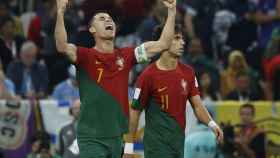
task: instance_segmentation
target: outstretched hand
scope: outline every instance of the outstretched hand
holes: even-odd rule
[[[214,132],[216,136],[217,142],[221,144],[223,142],[224,136],[222,129],[218,126],[214,127],[212,129]]]
[[[162,0],[163,4],[169,9],[176,9],[176,1],[178,0]]]
[[[69,0],[56,0],[57,4],[57,10],[63,12],[65,11],[67,6],[69,2]]]

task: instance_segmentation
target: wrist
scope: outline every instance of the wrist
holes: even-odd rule
[[[210,120],[208,124],[208,127],[212,129],[217,128],[215,127],[219,127],[218,126],[215,121],[211,120]]]
[[[132,143],[125,143],[124,150],[124,154],[134,154],[134,144]]]

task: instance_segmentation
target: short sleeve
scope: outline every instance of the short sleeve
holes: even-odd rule
[[[131,68],[136,64],[137,64],[137,63],[134,53],[134,49],[136,49],[132,47],[128,47],[126,48],[122,48],[121,51],[124,56],[125,56],[125,60],[128,64],[128,67]]]
[[[136,82],[136,87],[134,93],[132,105],[132,108],[135,109],[141,110],[145,108],[148,100],[149,94],[151,92],[149,92],[151,85],[150,83],[151,81],[145,73],[142,73],[138,78]]]
[[[191,72],[190,88],[189,98],[190,97],[192,97],[200,94],[199,89],[199,85],[197,79],[193,70]]]
[[[76,64],[79,65],[83,65],[87,63],[89,58],[90,48],[80,47],[78,47],[77,52],[77,57]]]

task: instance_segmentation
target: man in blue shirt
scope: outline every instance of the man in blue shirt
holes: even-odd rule
[[[68,69],[68,74],[69,78],[62,82],[58,84],[55,88],[53,92],[52,97],[60,101],[67,101],[72,102],[74,100],[79,98],[78,84],[76,78],[76,69],[74,65],[70,65],[70,67]]]

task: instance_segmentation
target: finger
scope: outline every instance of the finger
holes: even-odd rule
[[[223,132],[219,131],[219,133],[218,140],[220,144],[223,140]]]

